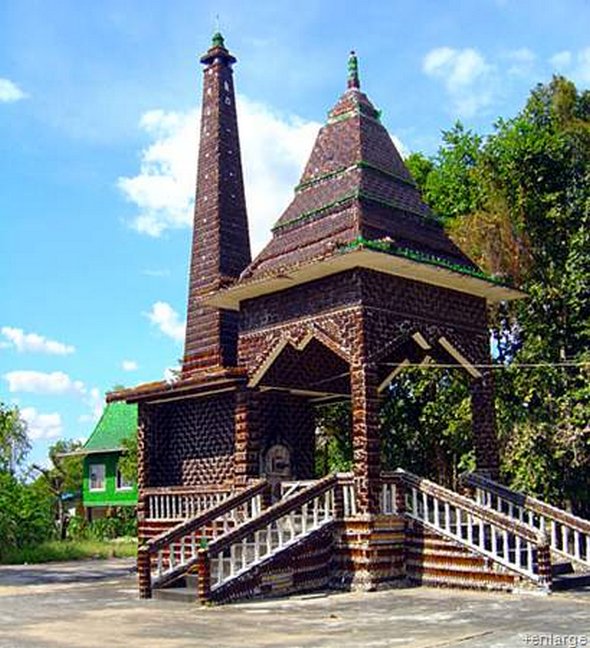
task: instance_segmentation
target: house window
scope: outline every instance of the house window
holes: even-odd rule
[[[89,467],[89,491],[101,491],[105,490],[105,464],[91,464]]]
[[[116,481],[116,486],[117,490],[128,490],[133,488],[133,482],[124,478],[119,468],[117,468]]]

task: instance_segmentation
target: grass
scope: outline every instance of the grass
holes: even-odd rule
[[[96,540],[85,540],[47,541],[35,546],[7,550],[1,557],[0,564],[30,564],[60,561],[113,558],[135,557],[137,552],[137,541],[133,538],[117,538],[119,539],[102,541]]]

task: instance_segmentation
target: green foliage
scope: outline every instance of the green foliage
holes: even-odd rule
[[[18,480],[11,474],[5,472],[0,474],[0,561],[7,552],[30,545],[36,544],[53,537],[55,530],[52,505],[51,499],[43,492],[31,485],[25,484]]]
[[[123,537],[137,537],[137,520],[134,507],[119,507],[121,508],[111,509],[107,516],[88,522],[82,516],[76,516],[70,520],[67,531],[67,538],[74,540],[91,540],[91,539],[103,541]]]
[[[137,436],[135,433],[133,436],[123,439],[121,443],[123,451],[119,459],[118,466],[123,477],[130,482],[136,483],[137,479],[138,453]]]
[[[588,191],[590,176],[590,92],[579,93],[570,81],[556,76],[549,84],[536,86],[523,110],[514,119],[497,121],[495,132],[484,141],[458,127],[444,134],[444,142],[429,172],[422,159],[417,161],[416,179],[434,210],[442,216],[453,239],[488,272],[515,278],[529,295],[527,300],[500,306],[492,317],[492,329],[498,348],[499,368],[496,379],[504,477],[514,486],[564,505],[568,500],[579,513],[590,512],[590,395],[588,391],[590,263],[590,202]],[[547,363],[547,367],[522,367],[518,365]],[[554,366],[568,361],[573,366]]]
[[[352,424],[350,402],[318,407],[317,411],[316,460],[316,476],[323,476],[333,472],[344,472],[352,469],[352,442],[350,432]]]
[[[416,368],[404,371],[391,386],[381,413],[383,466],[391,470],[401,467],[421,475],[427,476],[454,488],[457,484],[459,473],[472,468],[474,460],[471,438],[471,412],[468,384],[454,372],[446,370],[425,370]]]
[[[32,564],[59,561],[97,559],[135,557],[137,550],[136,540],[114,541],[84,540],[74,541],[70,540],[62,541],[55,540],[43,542],[37,545],[8,550],[5,554],[0,557],[0,562],[4,564]]]
[[[82,443],[78,441],[66,440],[59,440],[49,448],[49,458],[52,465],[48,468],[33,464],[33,468],[39,475],[35,486],[44,492],[53,502],[55,517],[58,523],[60,539],[65,539],[68,520],[65,512],[64,497],[68,495],[79,496],[82,490],[83,472],[83,460],[81,455],[71,455],[81,448]]]
[[[27,435],[27,428],[26,424],[20,417],[20,413],[17,406],[8,406],[0,401],[0,472],[9,472],[14,474],[19,466],[21,466],[30,448],[30,444]]]
[[[452,129],[443,132],[443,144],[434,158],[430,161],[419,154],[410,155],[409,168],[421,189],[425,199],[443,221],[470,213],[481,205],[483,198],[479,175],[478,160],[481,152],[482,138],[471,131],[466,131],[460,122],[456,122]]]

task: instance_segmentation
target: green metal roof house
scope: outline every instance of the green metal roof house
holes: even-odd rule
[[[107,405],[93,432],[80,451],[84,454],[83,483],[83,503],[88,519],[102,516],[108,507],[119,506],[135,506],[137,502],[137,484],[126,482],[118,469],[118,465],[122,450],[123,439],[134,437],[137,429],[137,405],[115,402]]]

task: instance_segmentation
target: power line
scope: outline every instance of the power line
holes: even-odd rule
[[[523,368],[532,368],[569,367],[586,367],[590,368],[590,361],[584,361],[582,362],[530,363],[494,364],[482,364],[470,363],[470,366],[476,368],[502,369]],[[440,368],[457,368],[461,366],[459,363],[411,363],[408,362],[403,364],[403,368],[418,367],[423,369]],[[403,363],[379,363],[389,366],[396,367]]]

